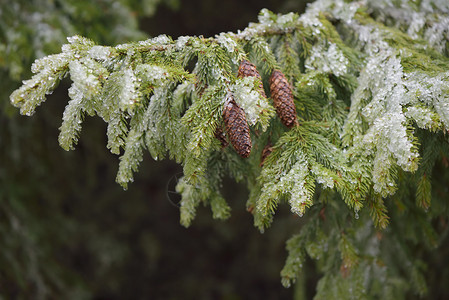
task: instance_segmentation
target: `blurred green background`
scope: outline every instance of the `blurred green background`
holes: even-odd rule
[[[78,34],[91,38],[97,43],[109,45],[147,38],[163,33],[176,37],[182,35],[198,35],[211,36],[224,31],[234,31],[245,28],[249,22],[256,22],[259,10],[265,7],[276,12],[304,11],[304,1],[288,1],[150,0],[81,0],[3,0],[0,4],[0,247],[0,299],[292,299],[295,292],[294,288],[286,289],[281,286],[279,273],[286,258],[285,241],[301,227],[301,220],[291,215],[287,208],[280,208],[273,226],[262,235],[252,225],[252,217],[245,209],[247,194],[245,187],[227,179],[222,190],[232,208],[232,217],[225,222],[212,220],[210,209],[201,207],[192,226],[186,229],[179,225],[178,195],[173,192],[182,168],[171,161],[157,162],[146,156],[128,191],[124,191],[115,181],[119,158],[106,149],[106,125],[98,118],[87,118],[76,151],[67,152],[58,146],[57,138],[63,110],[68,100],[69,81],[64,81],[32,118],[21,116],[9,103],[9,94],[32,75],[29,70],[34,59],[59,51],[67,36]],[[306,296],[314,295],[316,275],[311,274]]]

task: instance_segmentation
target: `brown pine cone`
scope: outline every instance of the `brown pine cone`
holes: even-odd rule
[[[226,136],[222,129],[220,125],[219,126],[218,125],[214,134],[216,138],[220,141],[221,145],[222,148],[226,148],[228,145],[229,144],[226,138]]]
[[[266,98],[266,95],[264,90],[261,76],[257,70],[256,66],[252,63],[247,60],[242,60],[240,63],[238,73],[238,77],[240,78],[247,77],[249,76],[258,78],[260,82],[259,87],[259,92],[262,96]]]
[[[283,124],[289,128],[291,128],[298,124],[295,105],[293,100],[293,96],[292,89],[284,74],[278,70],[274,70],[269,80],[270,84],[270,88],[271,96],[273,100],[277,113]]]
[[[249,126],[246,120],[245,112],[238,105],[235,101],[233,96],[230,92],[224,106],[223,115],[226,131],[231,143],[239,155],[244,158],[248,157],[250,155],[252,144],[250,136],[250,131]]]

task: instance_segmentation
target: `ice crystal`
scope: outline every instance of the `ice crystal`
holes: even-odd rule
[[[290,13],[282,15],[277,18],[277,23],[282,26],[285,26],[292,25],[292,24],[295,20],[296,19],[296,15],[292,12],[290,12]]]
[[[146,133],[146,144],[153,158],[157,160],[159,157],[163,157],[166,151],[165,146],[164,135],[160,132],[166,132],[165,122],[163,122],[164,118],[164,114],[166,111],[164,108],[164,104],[167,100],[168,92],[168,87],[167,83],[159,86],[154,90],[153,94],[150,99],[149,104],[146,110],[141,124],[142,128]]]
[[[359,39],[362,44],[365,48],[365,52],[369,55],[374,55],[382,51],[391,49],[387,42],[385,42],[381,35],[381,33],[379,29],[373,26],[368,25],[352,24],[352,28],[359,34]]]
[[[449,13],[449,3],[445,0],[423,0],[421,3],[421,9],[422,9],[430,13],[436,13],[441,12],[447,14]]]
[[[441,120],[448,129],[449,127],[449,97],[447,94],[448,89],[447,86],[447,82],[449,79],[449,72],[442,73],[435,76],[430,76],[417,71],[413,73],[409,74],[404,83],[407,90],[408,97],[412,103],[417,103],[421,102],[434,108],[436,113],[440,116]]]
[[[437,49],[438,51],[442,52],[447,49],[447,45],[449,38],[449,16],[444,17],[440,16],[438,20],[434,20],[429,28],[427,28],[424,34],[424,38],[429,41],[430,45]]]
[[[100,46],[96,45],[98,46],[93,46],[88,52],[89,56],[93,59],[101,61],[105,61],[106,60],[110,57],[111,53],[111,48],[109,47],[104,46]]]
[[[221,33],[221,34],[215,36],[216,39],[219,44],[226,48],[228,52],[232,53],[234,52],[236,47],[237,47],[237,44],[230,34],[225,33]]]
[[[120,158],[119,169],[117,173],[116,181],[122,185],[124,189],[127,189],[127,182],[134,182],[133,172],[137,171],[139,163],[143,160],[142,137],[142,132],[138,130],[131,129],[128,134],[126,141],[125,152]]]
[[[177,51],[183,50],[187,43],[191,38],[190,36],[180,36],[176,41],[175,46]]]
[[[418,33],[421,31],[424,26],[426,22],[426,21],[422,13],[414,12],[412,13],[411,14],[411,22],[408,29],[407,30],[407,34],[411,37],[415,39],[419,38],[419,37]]]
[[[334,180],[332,175],[329,170],[325,169],[321,167],[316,164],[312,164],[311,170],[310,170],[312,174],[316,176],[316,181],[324,186],[324,188],[328,188],[330,189],[334,188]]]
[[[330,1],[324,0],[320,0],[322,1],[318,1],[308,4],[306,12],[302,14],[299,18],[299,20],[305,27],[309,27],[313,29],[312,32],[313,35],[319,35],[323,26],[320,20],[319,19],[319,14],[323,11],[327,10],[330,5],[331,5]]]
[[[367,2],[368,6],[375,10],[379,15],[378,19],[384,22],[391,21],[399,26],[403,26],[407,28],[407,34],[416,39],[423,38],[429,42],[429,44],[440,52],[444,52],[447,46],[447,42],[449,38],[449,17],[441,14],[448,14],[449,8],[448,2],[444,0],[438,1],[430,0],[432,1],[423,1],[414,8],[410,4],[408,1],[393,2],[389,1],[371,1]]]
[[[47,72],[51,72],[51,70],[55,70],[66,64],[69,58],[70,60],[70,56],[65,53],[60,53],[62,54],[56,54],[47,56],[37,60],[32,64],[31,69],[32,73],[37,73],[42,71]]]
[[[311,202],[311,196],[306,187],[306,178],[309,172],[307,163],[304,157],[301,157],[293,166],[288,174],[284,177],[282,177],[281,181],[285,181],[285,183],[292,187],[289,192],[291,196],[289,200],[290,207],[292,212],[301,216],[305,213],[306,206],[310,206]]]
[[[69,89],[69,95],[71,99],[65,109],[63,115],[63,120],[62,124],[60,128],[60,133],[58,139],[60,144],[63,149],[67,150],[73,150],[73,145],[77,143],[79,131],[81,130],[82,116],[83,99],[84,99],[83,93],[75,83]]]
[[[70,54],[61,53],[43,58],[36,61],[32,68],[33,72],[38,73],[31,78],[31,79],[23,81],[23,85],[11,94],[10,99],[13,105],[20,107],[22,114],[31,115],[34,113],[36,107],[46,100],[46,94],[51,93],[58,83],[67,73],[68,60]]]
[[[438,126],[433,118],[435,116],[434,112],[430,109],[425,107],[419,107],[411,106],[413,107],[408,107],[406,113],[405,111],[405,116],[408,118],[413,119],[416,123],[418,127],[425,129],[431,129],[435,126]]]
[[[97,76],[92,71],[100,69],[98,65],[95,65],[93,61],[88,59],[83,59],[82,61],[76,60],[70,62],[69,66],[71,79],[77,87],[78,91],[83,94],[84,97],[91,98],[96,94],[97,94],[101,86]]]
[[[168,73],[164,68],[156,65],[144,64],[140,64],[136,69],[136,74],[138,74],[139,78],[154,85],[158,85],[162,83],[163,80],[167,77]]]
[[[372,97],[372,101],[362,109],[362,114],[371,126],[363,139],[364,145],[377,144],[377,151],[381,152],[388,149],[397,160],[397,162],[403,169],[408,170],[414,168],[412,163],[418,154],[411,149],[414,147],[407,134],[406,123],[406,119],[402,111],[402,106],[408,102],[403,80],[403,73],[400,59],[393,54],[386,51],[374,56],[367,63],[366,68],[359,78],[359,84],[366,87],[371,91]]]
[[[258,20],[261,24],[266,25],[270,25],[274,24],[273,17],[272,13],[267,9],[265,8],[261,10],[258,17]]]
[[[350,3],[343,1],[339,0],[341,1],[335,1],[335,3],[332,8],[332,12],[334,16],[347,23],[351,23],[353,22],[354,16],[357,11],[357,10],[361,5],[361,3],[357,1]]]
[[[268,213],[267,208],[269,206],[268,202],[277,201],[280,195],[288,195],[291,211],[301,216],[304,214],[306,208],[312,204],[313,188],[311,189],[306,186],[313,185],[313,180],[309,174],[309,163],[307,157],[299,148],[290,156],[294,164],[289,169],[280,171],[268,182],[262,187],[262,192],[257,203],[257,209],[264,215]],[[268,168],[262,170],[262,177],[268,176],[268,173],[272,171]]]
[[[71,44],[77,43],[80,39],[81,41],[81,37],[77,35],[74,36],[68,37],[67,36],[67,41]]]
[[[269,114],[268,116],[270,119],[273,114],[273,109],[265,97],[261,96],[260,91],[254,89],[255,77],[246,77],[242,78],[238,78],[236,82],[231,88],[233,90],[236,101],[239,105],[245,112],[248,124],[252,126],[260,123],[264,132],[267,128],[268,124],[268,120],[260,120],[265,116],[263,115]]]
[[[158,36],[151,39],[150,38],[151,43],[156,44],[168,44],[172,41],[171,40],[167,35],[163,34],[162,34]]]
[[[372,181],[374,182],[373,188],[375,192],[385,197],[385,196],[393,194],[395,191],[395,181],[389,176],[391,165],[392,167],[392,162],[390,158],[390,154],[386,151],[381,150],[376,153],[373,163]]]
[[[344,55],[341,50],[338,49],[337,45],[333,43],[329,43],[328,48],[324,43],[319,43],[313,47],[311,51],[311,55],[306,59],[305,65],[306,69],[311,70],[317,70],[321,72],[328,73],[332,73],[337,76],[340,76],[346,74],[349,61]]]
[[[375,10],[379,12],[379,17],[377,18],[385,22],[387,18],[391,18],[394,21],[400,23],[404,23],[408,25],[407,34],[414,38],[418,38],[418,34],[423,28],[426,22],[426,13],[423,11],[416,11],[411,8],[409,4],[395,5],[390,1],[384,1],[371,1],[367,3],[370,8]]]
[[[123,71],[122,78],[123,82],[122,83],[122,88],[120,96],[120,101],[122,109],[127,108],[131,108],[135,103],[139,101],[140,97],[139,87],[139,83],[135,75],[133,70],[130,68],[128,68]]]

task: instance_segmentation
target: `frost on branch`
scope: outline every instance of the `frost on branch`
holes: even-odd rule
[[[314,258],[321,257],[331,266],[340,266],[319,282],[320,298],[330,298],[324,291],[330,286],[341,285],[356,290],[355,298],[364,296],[364,284],[359,275],[363,273],[374,278],[383,270],[376,261],[381,250],[373,236],[376,228],[387,227],[392,200],[398,208],[409,204],[403,198],[412,195],[420,207],[429,209],[433,194],[430,180],[433,166],[448,154],[449,105],[448,6],[445,1],[423,1],[413,4],[409,1],[343,1],[319,0],[310,5],[303,15],[292,13],[278,15],[264,8],[259,15],[259,21],[235,33],[222,33],[210,38],[182,36],[175,40],[165,35],[139,42],[107,47],[78,36],[72,37],[59,53],[34,62],[32,70],[36,74],[11,95],[11,102],[29,116],[64,77],[70,77],[69,101],[62,117],[59,140],[63,149],[73,149],[77,142],[84,115],[99,115],[107,124],[107,149],[121,157],[116,181],[126,188],[147,150],[154,159],[172,158],[183,166],[184,176],[178,183],[177,190],[181,195],[181,223],[188,227],[194,219],[197,206],[202,203],[211,207],[214,218],[226,219],[231,211],[221,193],[223,177],[228,176],[247,184],[249,191],[247,208],[254,217],[255,226],[262,231],[272,223],[278,206],[285,201],[295,216],[301,216],[311,231],[294,237],[288,244],[290,254],[283,272],[283,285],[290,285],[301,268],[305,253]],[[275,69],[285,75],[284,84],[292,87],[293,100],[290,111],[296,111],[294,126],[285,127],[275,112],[275,90],[270,96],[269,79]],[[239,118],[223,118],[229,95],[233,95]],[[226,141],[242,135],[246,135],[244,156],[236,147],[225,147]],[[239,64],[244,61],[261,76],[238,77]],[[339,250],[340,257],[326,255],[323,244]],[[378,277],[380,287],[395,289],[385,277]],[[226,126],[233,129],[219,140],[215,134]],[[364,228],[347,220],[363,219]],[[355,279],[350,287],[342,280],[349,276]],[[310,232],[318,228],[323,228],[319,238]],[[401,248],[401,242],[392,238],[391,243]],[[237,120],[246,126],[234,126]],[[411,273],[401,268],[400,273]],[[310,217],[315,223],[307,223]]]
[[[226,162],[234,153],[228,149],[220,150],[214,135],[216,128],[223,126],[222,114],[225,96],[230,90],[247,117],[257,149],[263,148],[262,144],[270,135],[277,143],[274,148],[284,153],[311,153],[303,158],[286,157],[284,161],[268,162],[261,172],[255,168],[253,178],[263,185],[257,207],[260,214],[273,213],[281,195],[288,198],[293,212],[303,215],[305,207],[313,205],[315,187],[336,189],[350,207],[359,210],[370,188],[383,197],[394,194],[397,184],[397,166],[405,171],[414,172],[419,165],[418,141],[413,131],[414,126],[436,132],[449,126],[449,111],[447,97],[447,59],[430,48],[426,49],[417,32],[423,29],[437,31],[441,41],[445,33],[427,25],[433,11],[423,2],[422,20],[405,34],[380,25],[363,13],[364,2],[343,3],[323,0],[314,2],[302,16],[294,14],[278,15],[263,9],[258,21],[237,33],[222,33],[213,38],[181,37],[175,41],[164,35],[141,42],[110,47],[96,45],[91,41],[78,36],[71,37],[61,53],[35,61],[32,70],[36,75],[11,95],[11,101],[25,114],[32,114],[34,110],[68,73],[73,83],[69,90],[70,101],[64,113],[59,142],[64,149],[72,149],[77,142],[84,115],[99,115],[107,124],[108,148],[115,154],[122,153],[117,181],[124,186],[131,180],[142,158],[142,151],[148,150],[155,160],[168,156],[183,164],[187,182],[195,183],[205,180],[208,159],[215,152],[224,151],[221,159]],[[236,70],[240,62],[250,57],[262,72],[261,82],[265,82],[274,69],[284,70],[294,87],[298,115],[304,129],[288,131],[279,127],[272,102],[263,96],[259,77],[236,78]],[[314,126],[329,128],[311,136],[305,135]],[[378,19],[396,16],[397,12],[393,7],[386,15],[375,14]],[[412,66],[413,59],[428,59],[429,64]],[[375,13],[391,4],[368,5]],[[346,189],[355,181],[362,187],[357,192]],[[238,161],[241,169],[257,160]],[[282,168],[274,174],[268,175],[275,164]],[[293,141],[287,146],[281,142],[290,135]],[[185,66],[194,63],[193,72],[186,71]],[[434,37],[427,40],[432,46],[437,44]],[[341,22],[339,30],[331,22]],[[408,21],[402,14],[398,20]],[[321,154],[327,158],[315,160]],[[444,5],[438,8],[445,13]]]
[[[11,94],[11,103],[20,108],[21,113],[29,116],[33,114],[35,110],[35,108],[45,101],[47,94],[51,94],[58,84],[61,79],[65,77],[68,68],[69,58],[66,53],[61,53],[43,58],[35,62],[32,67],[32,71],[37,74],[30,79],[24,81],[22,86]]]

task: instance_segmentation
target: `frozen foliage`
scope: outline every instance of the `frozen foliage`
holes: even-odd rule
[[[69,63],[69,68],[71,80],[72,80],[83,97],[90,99],[94,98],[99,92],[101,88],[101,83],[99,79],[100,78],[108,75],[108,71],[101,65],[92,60],[85,58],[86,59],[76,60]]]
[[[0,66],[16,81],[25,75],[29,64],[35,59],[58,51],[60,44],[64,42],[66,37],[76,34],[85,35],[109,45],[120,43],[126,40],[138,40],[146,36],[138,30],[138,16],[152,15],[161,0],[149,0],[136,2],[131,0],[116,1],[112,0],[87,0],[58,2],[45,0],[21,1],[0,1],[0,31],[2,38],[0,42],[0,52],[3,58],[0,62]],[[172,1],[166,5],[173,6]]]
[[[304,14],[302,14],[299,20],[304,26],[312,29],[312,35],[318,35],[321,31],[322,28],[323,30],[323,26],[319,18],[319,13],[323,11],[324,9],[328,7],[329,3],[327,3],[323,1],[318,1],[309,5],[308,9],[307,10]]]
[[[164,110],[164,101],[167,96],[167,86],[161,86],[156,89],[150,99],[151,101],[146,110],[144,118],[146,122],[146,136],[145,136],[147,147],[150,152],[155,160],[163,157],[165,152],[164,145],[164,136],[159,133],[165,130],[163,120],[165,111]]]
[[[309,70],[316,70],[321,72],[330,73],[334,74],[336,76],[340,76],[346,74],[347,70],[347,66],[349,62],[342,52],[337,48],[336,44],[331,43],[327,46],[322,44],[318,44],[313,47],[311,51],[311,55],[306,59],[305,64],[305,68]]]
[[[236,50],[237,44],[234,40],[230,35],[231,34],[222,33],[218,35],[216,35],[217,42],[224,47],[231,53],[232,53]]]
[[[120,158],[119,170],[117,174],[116,181],[122,185],[126,190],[128,181],[133,181],[133,172],[137,171],[139,163],[140,163],[143,157],[143,153],[142,144],[143,142],[142,137],[142,133],[136,129],[132,128],[128,133],[125,144],[125,150],[124,154]]]
[[[110,47],[100,46],[93,46],[88,52],[89,56],[93,59],[101,61],[106,61],[112,54],[111,48]]]
[[[429,27],[425,30],[424,37],[428,42],[429,40],[430,45],[436,49],[441,52],[448,51],[447,45],[447,41],[449,38],[449,17],[440,17],[433,21]]]
[[[260,24],[270,26],[274,24],[273,16],[272,12],[267,9],[262,9],[259,14],[258,19],[260,23]]]
[[[66,74],[69,62],[70,56],[65,53],[61,53],[43,58],[35,62],[32,67],[33,72],[36,73],[31,79],[24,81],[22,87],[15,91],[13,93],[10,98],[13,105],[20,106],[22,114],[31,115],[34,113],[35,108],[45,100],[46,95],[52,92],[59,82]]]
[[[420,107],[412,106],[407,108],[406,112],[404,113],[407,118],[412,119],[416,122],[417,126],[424,129],[430,129],[434,128],[437,122],[434,118],[438,116],[430,109],[425,107]]]
[[[182,50],[191,39],[189,36],[179,36],[177,40],[175,45],[177,50]]]
[[[307,179],[308,171],[308,166],[306,162],[301,159],[297,161],[290,171],[286,176],[281,178],[280,185],[283,186],[291,186],[291,189],[287,189],[290,194],[290,198],[289,203],[291,207],[291,211],[302,217],[305,212],[305,207],[311,205],[311,199],[312,195],[306,187],[307,184],[310,184]]]
[[[100,46],[80,36],[70,37],[61,54],[46,57],[34,63],[32,69],[36,75],[11,95],[12,104],[20,106],[23,113],[31,114],[34,109],[68,72],[73,83],[69,91],[70,101],[64,114],[59,143],[66,149],[72,149],[77,140],[84,114],[99,115],[107,122],[108,147],[114,153],[120,153],[120,148],[124,149],[118,181],[125,185],[137,168],[143,147],[147,148],[156,160],[168,154],[183,163],[188,180],[196,180],[205,174],[207,157],[214,148],[214,132],[221,124],[221,112],[227,91],[232,91],[238,103],[245,112],[249,125],[264,132],[269,129],[275,110],[258,89],[259,80],[253,77],[236,78],[232,71],[245,56],[245,46],[262,62],[269,63],[268,71],[282,63],[289,77],[293,77],[302,70],[292,65],[301,62],[301,56],[295,53],[303,51],[304,76],[298,81],[298,90],[314,88],[329,101],[323,111],[326,122],[332,121],[333,126],[343,126],[344,110],[338,110],[340,115],[336,120],[332,108],[343,101],[328,76],[339,77],[344,88],[354,85],[351,81],[358,75],[356,88],[351,96],[351,107],[342,132],[344,148],[329,147],[317,161],[324,159],[324,165],[311,163],[311,169],[304,168],[302,160],[284,162],[289,173],[277,178],[281,186],[289,186],[294,190],[284,189],[281,194],[286,195],[294,212],[302,214],[304,204],[311,205],[312,194],[303,191],[305,182],[311,188],[315,180],[326,188],[335,188],[335,171],[345,174],[342,180],[354,180],[347,170],[365,175],[371,168],[372,186],[375,192],[383,196],[394,194],[397,179],[392,172],[397,165],[405,171],[416,171],[418,164],[418,148],[411,126],[414,121],[418,127],[435,131],[449,125],[449,116],[446,83],[448,78],[447,73],[437,74],[426,69],[406,70],[403,64],[423,51],[421,46],[416,49],[396,48],[391,38],[391,31],[372,22],[362,22],[357,10],[365,3],[321,0],[312,4],[301,17],[293,13],[277,15],[265,9],[259,14],[259,22],[238,33],[221,33],[210,39],[182,36],[175,41],[164,35],[133,44],[124,44],[113,47]],[[346,46],[336,32],[329,34],[332,25],[322,16],[324,12],[341,21],[358,41],[354,50]],[[424,23],[417,17],[407,33],[414,39]],[[354,195],[362,196],[363,192],[342,194],[351,207],[360,207]],[[267,180],[262,195],[276,194],[278,189],[271,180]],[[193,73],[186,72],[184,68],[194,57],[196,61]],[[334,155],[346,156],[347,162],[331,162]],[[178,147],[176,143],[180,136],[177,131],[185,134],[185,140]],[[373,10],[393,5],[385,3],[370,6]],[[326,143],[319,138],[321,145],[311,147],[316,151]],[[280,36],[276,39],[265,40],[266,35]],[[310,44],[307,35],[317,40]],[[424,9],[422,13],[426,18],[430,12]],[[296,28],[302,28],[303,32],[295,33]],[[354,62],[362,62],[362,66],[355,66]],[[194,77],[195,84],[187,83]],[[253,38],[259,46],[250,43]],[[190,151],[188,155],[183,154],[184,149]]]
[[[437,125],[440,118],[446,128],[449,128],[449,100],[447,82],[449,79],[449,72],[442,73],[432,77],[419,73],[414,72],[409,74],[405,83],[405,87],[407,90],[407,94],[411,104],[421,105],[425,105],[426,109],[422,109],[423,115],[419,116],[415,114],[413,118],[419,125],[421,124],[429,126],[431,123],[431,118]],[[428,121],[423,124],[424,119]],[[438,128],[433,126],[430,128]],[[431,110],[432,107],[435,111]]]
[[[74,150],[73,144],[76,144],[78,139],[78,135],[81,129],[81,124],[83,120],[83,94],[79,91],[77,86],[73,85],[69,90],[69,94],[72,100],[70,100],[64,111],[62,124],[60,128],[59,142],[61,146],[66,150]]]
[[[372,98],[370,103],[362,108],[361,112],[368,124],[372,125],[362,140],[364,145],[370,145],[375,144],[379,152],[387,150],[397,158],[398,164],[407,170],[412,168],[412,164],[417,155],[416,153],[412,153],[413,143],[408,139],[406,129],[406,120],[401,107],[406,104],[407,99],[403,82],[403,76],[402,67],[399,59],[386,52],[382,55],[378,55],[368,62],[363,73],[359,78],[359,89],[365,88],[370,90]]]
[[[310,171],[316,178],[317,183],[322,184],[324,188],[334,189],[334,180],[333,175],[330,171],[323,168],[317,164],[312,164]]]
[[[121,104],[120,106],[123,110],[127,107],[131,107],[137,102],[138,102],[140,97],[139,92],[139,84],[137,79],[132,69],[128,68],[123,71],[122,78],[122,90],[119,96],[121,100]]]
[[[269,103],[267,98],[263,97],[259,91],[255,88],[258,82],[255,77],[245,77],[243,78],[238,78],[235,84],[230,88],[233,90],[235,98],[240,107],[245,111],[246,117],[249,125],[253,126],[258,125],[262,127],[262,131],[266,131],[270,120],[272,116],[273,118],[275,112],[273,107]]]
[[[290,254],[282,274],[285,287],[294,282],[307,253],[311,258],[325,260],[326,274],[318,285],[320,299],[345,297],[335,286],[343,286],[355,298],[366,297],[369,279],[377,281],[379,298],[397,287],[388,281],[397,275],[387,273],[377,260],[394,261],[391,257],[380,258],[382,237],[374,238],[376,228],[385,229],[389,221],[388,210],[392,198],[399,207],[413,202],[401,198],[414,194],[419,207],[429,208],[433,193],[429,178],[438,159],[447,154],[447,134],[449,127],[448,5],[443,1],[423,1],[412,4],[408,1],[343,1],[319,0],[310,5],[302,16],[294,13],[279,15],[264,9],[260,12],[259,21],[236,33],[221,33],[212,38],[181,36],[176,40],[164,35],[138,42],[109,47],[101,46],[79,36],[71,37],[61,53],[38,60],[31,66],[35,75],[11,95],[11,102],[25,114],[32,114],[34,110],[68,73],[73,83],[69,90],[70,100],[63,114],[59,142],[64,149],[72,149],[77,142],[84,115],[99,115],[107,124],[107,147],[121,158],[116,181],[126,188],[147,150],[154,159],[171,158],[182,164],[184,175],[176,187],[182,198],[180,203],[181,223],[189,227],[201,202],[210,206],[214,218],[226,219],[231,211],[220,193],[222,178],[228,175],[247,184],[250,191],[247,207],[254,217],[254,224],[262,231],[272,223],[278,205],[285,201],[293,213],[304,217],[304,229],[287,243]],[[227,141],[223,117],[226,100],[231,93],[245,113],[251,136],[251,154],[244,160]],[[297,113],[298,125],[290,129],[283,126],[275,112],[269,92],[282,89],[269,79],[274,69],[280,70],[291,84]],[[238,65],[244,58],[255,64],[262,77],[237,77]],[[397,274],[411,274],[417,294],[423,292],[419,268],[402,266]],[[402,241],[394,237],[389,241],[401,250]],[[347,221],[353,218],[362,220],[365,226]],[[233,137],[239,138],[239,128],[234,128]],[[328,250],[338,251],[340,255],[331,254]]]
[[[367,1],[368,6],[379,14],[378,18],[383,21],[390,20],[396,23],[396,25],[406,28],[407,34],[414,39],[423,38],[428,41],[430,46],[441,52],[447,51],[447,41],[449,37],[449,6],[448,2],[443,0],[438,1],[432,0],[422,1],[418,4],[411,6],[408,1],[399,1],[395,2],[389,1]]]
[[[136,43],[108,47],[96,45],[91,41],[79,36],[70,37],[61,54],[46,57],[33,63],[32,70],[36,75],[11,95],[12,104],[21,107],[22,113],[31,114],[34,109],[68,72],[73,83],[69,91],[70,101],[64,114],[59,143],[66,149],[72,149],[77,140],[84,114],[101,116],[107,123],[108,148],[117,155],[122,147],[125,151],[121,159],[118,181],[124,185],[130,180],[140,161],[142,148],[147,148],[156,160],[167,154],[184,164],[187,180],[201,180],[207,171],[206,158],[214,150],[215,132],[221,125],[221,114],[226,93],[232,90],[238,104],[244,109],[250,127],[267,131],[275,114],[273,107],[258,89],[259,80],[254,77],[236,78],[232,71],[246,55],[245,46],[259,62],[268,63],[267,72],[282,64],[290,78],[302,70],[293,65],[303,63],[305,73],[297,83],[298,95],[311,88],[324,95],[328,102],[323,111],[324,120],[336,126],[343,126],[345,111],[339,108],[337,119],[332,107],[344,105],[329,76],[339,77],[344,88],[357,85],[351,97],[351,106],[342,131],[343,148],[329,147],[317,157],[317,163],[304,164],[304,160],[284,161],[284,173],[276,173],[275,177],[282,190],[263,171],[260,177],[266,184],[262,189],[261,203],[284,195],[288,198],[293,212],[303,215],[305,206],[311,206],[315,181],[325,188],[337,188],[350,206],[359,209],[361,204],[357,199],[368,191],[343,191],[342,182],[352,182],[357,176],[352,172],[364,174],[371,169],[372,190],[383,196],[392,195],[396,189],[395,165],[406,171],[416,171],[418,164],[418,146],[411,126],[414,121],[418,127],[435,131],[449,125],[449,113],[446,86],[447,74],[428,71],[433,66],[412,70],[407,61],[424,51],[420,45],[417,49],[397,48],[391,38],[391,31],[372,22],[362,22],[358,10],[365,5],[363,1],[346,4],[342,1],[321,0],[311,4],[301,17],[293,13],[277,15],[265,9],[259,14],[259,23],[250,24],[245,30],[237,33],[221,33],[210,39],[182,36],[175,41],[164,35]],[[324,12],[341,21],[357,40],[354,50],[347,46],[329,22],[323,16]],[[418,16],[407,33],[416,38],[424,23]],[[310,151],[319,151],[327,143],[315,135],[310,135],[320,145],[311,143]],[[184,66],[195,58],[196,62],[192,73],[185,71]],[[385,3],[369,6],[374,10],[393,5]],[[346,161],[332,162],[334,156],[345,157]],[[304,108],[308,105],[305,101],[303,110],[313,114],[314,109]],[[342,179],[335,179],[335,171],[343,174]],[[430,14],[426,9],[422,11],[424,18]],[[266,35],[279,38],[264,39]],[[269,211],[258,209],[265,215]]]

